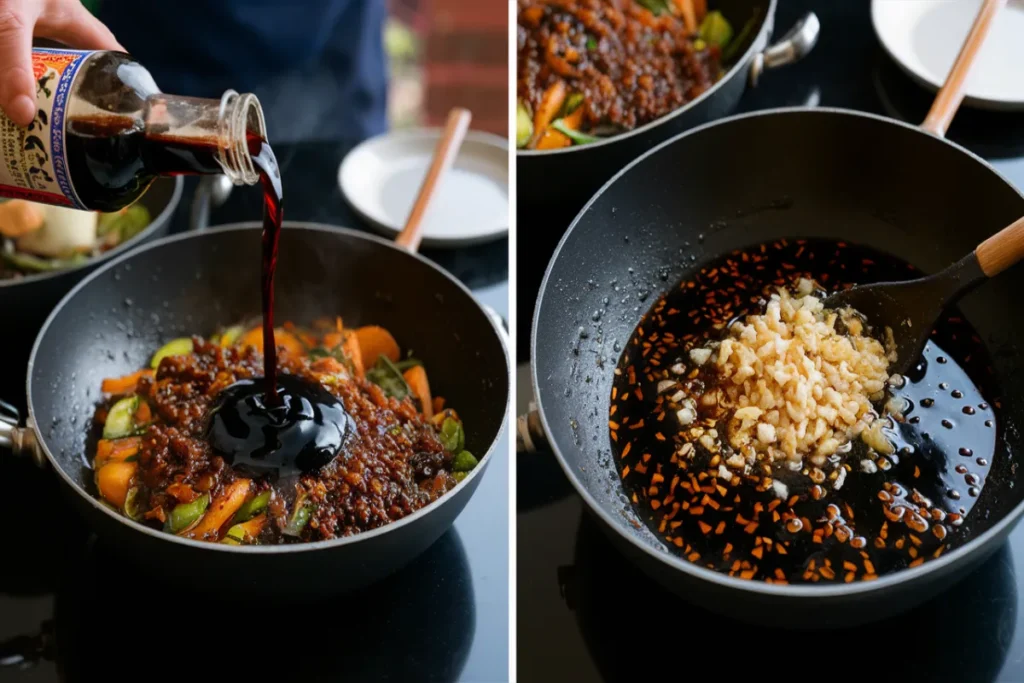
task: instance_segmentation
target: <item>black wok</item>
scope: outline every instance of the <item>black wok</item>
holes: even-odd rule
[[[467,449],[483,455],[479,466],[455,489],[431,505],[388,526],[343,539],[285,546],[230,546],[191,541],[145,527],[109,510],[95,499],[86,451],[86,437],[102,377],[122,375],[144,366],[154,349],[173,336],[211,333],[220,325],[252,316],[259,311],[260,234],[253,223],[162,239],[110,262],[75,287],[54,310],[38,336],[29,363],[27,428],[14,428],[0,420],[0,440],[53,466],[70,498],[100,536],[132,560],[175,584],[206,585],[221,594],[258,595],[301,600],[349,591],[386,576],[422,552],[447,530],[477,487],[506,418],[509,393],[509,364],[499,328],[462,285],[429,261],[381,239],[349,230],[312,224],[284,224],[277,271],[276,310],[278,319],[302,323],[327,315],[342,315],[351,326],[371,323],[386,326],[429,367],[436,391],[457,407],[465,425]]]
[[[1024,214],[1024,196],[980,158],[943,137],[946,122],[927,131],[877,116],[835,109],[784,109],[739,116],[701,127],[667,142],[636,160],[603,187],[573,222],[547,269],[534,317],[531,354],[536,411],[519,419],[520,448],[550,444],[567,476],[620,549],[645,571],[688,600],[729,616],[776,626],[839,626],[879,619],[916,605],[946,588],[996,551],[1024,512],[1024,487],[1017,485],[1015,455],[1024,445],[1019,426],[1024,418],[1024,373],[1018,359],[1018,341],[1024,338],[1024,318],[1016,314],[1024,284],[1024,268],[1010,269],[962,300],[959,309],[985,342],[1001,392],[1000,434],[988,482],[961,532],[968,541],[936,560],[868,582],[829,586],[775,586],[732,578],[673,556],[640,520],[626,498],[613,462],[607,423],[613,366],[640,318],[660,293],[709,260],[732,250],[779,238],[814,237],[855,242],[902,258],[925,272],[934,272],[960,259],[985,238]]]
[[[4,330],[12,330],[13,334],[5,335],[5,370],[0,376],[0,398],[24,408],[22,379],[34,338],[48,315],[66,293],[85,276],[106,262],[149,240],[168,234],[171,220],[180,202],[183,185],[183,178],[164,178],[156,180],[139,201],[149,210],[153,220],[146,228],[133,238],[75,268],[47,273],[41,273],[17,279],[0,279],[0,310],[3,314]]]
[[[552,150],[517,150],[518,203],[542,211],[545,216],[564,207],[570,211],[560,227],[568,224],[572,217],[601,186],[625,165],[657,144],[680,132],[733,113],[748,85],[756,85],[764,70],[792,63],[804,57],[815,45],[820,26],[817,16],[810,12],[774,45],[767,44],[773,32],[777,0],[715,0],[710,7],[722,12],[738,33],[747,21],[756,16],[756,23],[740,53],[719,81],[699,97],[659,119],[633,130],[600,142]]]

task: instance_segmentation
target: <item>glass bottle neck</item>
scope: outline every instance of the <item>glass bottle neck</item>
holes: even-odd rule
[[[224,174],[236,185],[253,185],[260,179],[251,157],[258,153],[266,135],[263,113],[257,98],[251,94],[240,94],[229,89],[220,100],[158,94],[150,95],[145,102],[145,164],[150,171],[159,175]]]

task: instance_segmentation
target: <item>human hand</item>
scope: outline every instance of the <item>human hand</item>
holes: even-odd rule
[[[36,114],[36,89],[31,60],[33,35],[56,40],[75,49],[124,50],[107,27],[97,19],[77,0],[0,0],[0,108],[16,125],[27,126]]]

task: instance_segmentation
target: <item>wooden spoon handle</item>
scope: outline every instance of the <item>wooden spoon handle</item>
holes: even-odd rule
[[[451,110],[439,141],[436,147],[429,169],[403,229],[395,240],[396,244],[413,252],[417,251],[421,241],[422,224],[426,211],[441,178],[454,162],[469,127],[472,113],[467,109],[456,107]]]
[[[1024,258],[1024,216],[1013,223],[985,240],[976,248],[975,253],[982,271],[989,277],[995,276]]]
[[[961,49],[947,77],[921,127],[925,130],[940,137],[944,136],[956,112],[964,97],[968,73],[982,45],[995,16],[1007,0],[984,0],[979,12]]]

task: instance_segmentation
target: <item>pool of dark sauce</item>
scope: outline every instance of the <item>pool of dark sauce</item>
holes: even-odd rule
[[[641,518],[670,550],[696,563],[739,577],[775,583],[863,581],[938,557],[960,541],[958,533],[977,502],[992,466],[997,434],[998,393],[981,339],[954,310],[938,323],[920,359],[901,386],[889,390],[910,404],[902,419],[884,432],[897,449],[891,456],[871,455],[879,469],[865,472],[860,464],[870,453],[858,438],[842,460],[850,467],[839,491],[832,488],[834,480],[813,481],[807,474],[774,468],[772,475],[789,489],[784,499],[758,474],[721,479],[712,455],[697,443],[692,458],[677,455],[683,443],[673,411],[660,408],[657,386],[671,366],[680,361],[690,368],[688,349],[723,335],[720,327],[739,316],[763,311],[763,295],[806,276],[830,290],[853,284],[919,277],[912,266],[886,254],[844,243],[798,240],[754,246],[715,260],[671,290],[646,313],[619,360],[613,390],[610,423],[616,463],[624,485]]]
[[[217,396],[208,418],[206,434],[213,450],[240,471],[277,480],[315,472],[338,456],[355,425],[341,403],[320,384],[295,375],[279,374],[274,327],[274,283],[283,217],[281,176],[276,158],[269,144],[259,137],[250,136],[249,145],[253,163],[259,173],[263,192],[263,224],[261,254],[261,296],[264,357],[264,377],[256,380],[242,380],[228,387]]]

